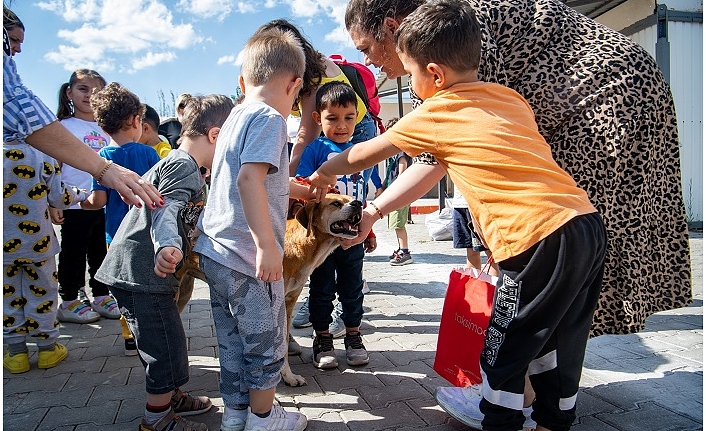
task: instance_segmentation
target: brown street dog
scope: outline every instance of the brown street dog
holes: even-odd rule
[[[362,216],[362,202],[354,200],[349,196],[329,193],[319,204],[311,201],[298,211],[294,219],[287,221],[285,239],[283,271],[285,294],[285,303],[287,315],[287,341],[289,337],[294,307],[299,296],[310,275],[339,245],[336,237],[353,239],[358,233],[358,225]],[[306,384],[306,380],[302,376],[292,373],[287,356],[285,356],[285,364],[282,373],[282,378],[288,386],[301,386]]]
[[[289,340],[289,336],[294,307],[299,296],[310,275],[333,251],[339,245],[336,237],[353,239],[358,233],[358,225],[362,216],[362,203],[344,195],[328,193],[321,203],[310,201],[299,210],[294,219],[287,220],[284,249],[283,272],[287,321],[287,332],[285,340]],[[185,308],[193,292],[194,277],[205,281],[205,276],[199,269],[198,254],[187,252],[187,259],[175,275],[179,278],[180,284],[176,299],[180,312]],[[286,385],[293,386],[306,385],[306,381],[302,376],[292,373],[286,354],[282,377]],[[190,243],[195,242],[195,235]]]

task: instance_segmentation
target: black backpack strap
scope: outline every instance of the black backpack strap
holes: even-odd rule
[[[361,99],[363,101],[366,108],[369,112],[369,101],[365,85],[362,78],[356,69],[352,66],[343,64],[338,64],[339,67],[347,78],[356,93]]]

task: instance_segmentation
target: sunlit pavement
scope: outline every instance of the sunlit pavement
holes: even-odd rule
[[[311,328],[292,330],[304,351],[301,356],[289,357],[294,372],[307,378],[308,386],[292,388],[280,383],[276,396],[285,409],[298,409],[309,417],[309,431],[437,430],[470,430],[450,417],[436,405],[433,395],[436,387],[449,384],[433,371],[434,350],[446,285],[451,268],[465,263],[465,250],[454,250],[450,241],[431,241],[422,215],[415,215],[408,228],[413,264],[393,268],[387,258],[397,246],[394,232],[387,230],[386,219],[375,224],[379,248],[365,258],[364,275],[372,291],[365,296],[365,313],[361,331],[372,361],[365,367],[347,367],[342,338],[335,341],[340,368],[326,371],[315,369],[311,357]],[[572,431],[702,430],[703,419],[703,357],[702,234],[694,233],[691,240],[694,284],[694,303],[689,307],[650,316],[646,329],[635,335],[597,337],[589,341],[577,410],[578,417]],[[49,371],[36,369],[36,345],[30,345],[32,371],[17,375],[3,372],[3,430],[42,430],[136,430],[144,409],[144,371],[138,357],[124,357],[119,322],[103,319],[93,324],[61,324],[61,341],[69,348],[69,358]],[[211,397],[215,407],[205,414],[188,418],[206,423],[211,431],[218,431],[224,404],[219,396],[217,346],[206,285],[198,281],[193,298],[182,316],[189,342],[191,381],[182,389]]]

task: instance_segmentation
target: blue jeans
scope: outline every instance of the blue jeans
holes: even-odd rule
[[[351,142],[354,144],[366,141],[371,139],[377,136],[377,128],[375,122],[372,117],[368,111],[359,123],[355,125],[354,133],[351,138]]]
[[[318,267],[314,270],[310,277],[309,303],[310,321],[315,331],[324,331],[328,329],[332,319],[331,314],[334,307],[333,303],[337,293],[343,309],[342,319],[346,327],[359,327],[363,314],[362,273],[364,254],[364,249],[362,243],[345,250],[339,247]]]

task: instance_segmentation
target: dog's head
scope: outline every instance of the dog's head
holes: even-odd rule
[[[296,219],[299,223],[307,229],[307,234],[311,235],[314,229],[335,236],[346,238],[355,238],[358,234],[358,226],[362,217],[362,203],[346,195],[334,194],[327,194],[325,198],[319,203],[312,201],[308,202],[304,207],[297,212]]]

